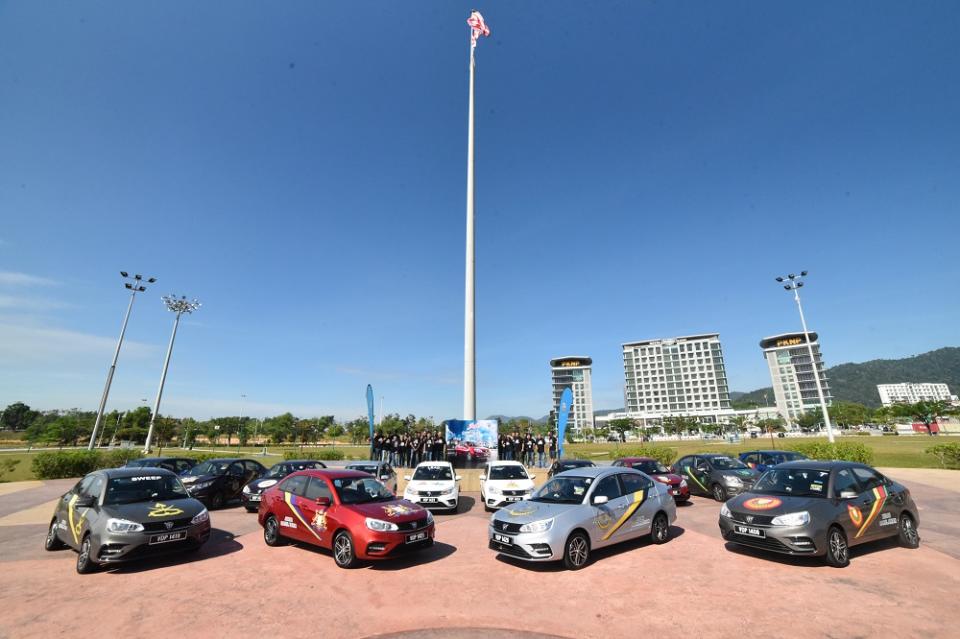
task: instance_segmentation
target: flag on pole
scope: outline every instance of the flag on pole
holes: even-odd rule
[[[471,14],[466,23],[471,27],[471,51],[475,48],[479,37],[482,35],[486,37],[490,35],[490,30],[485,23],[483,16],[478,11],[474,10]]]

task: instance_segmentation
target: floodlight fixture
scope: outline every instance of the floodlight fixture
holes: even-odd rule
[[[803,270],[800,275],[803,277],[807,276],[808,272],[809,271]]]
[[[775,281],[782,283],[784,280],[784,278],[782,277],[777,277],[776,276]]]
[[[120,271],[121,276],[125,278],[128,277],[128,273],[125,271]]]

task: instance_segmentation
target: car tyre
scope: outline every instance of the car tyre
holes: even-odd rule
[[[727,501],[727,495],[726,491],[722,485],[715,483],[711,489],[712,495],[715,500],[722,503]]]
[[[253,513],[258,511],[257,510],[256,508],[246,507],[246,511],[249,513]]]
[[[670,539],[669,521],[666,515],[662,511],[654,517],[651,528],[651,541],[655,544],[664,544]]]
[[[76,568],[77,573],[82,574],[89,574],[95,572],[99,565],[91,558],[92,546],[89,534],[82,539],[80,546],[77,559]]]
[[[357,567],[358,563],[352,538],[348,531],[342,530],[335,535],[332,549],[335,562],[338,567],[346,569]]]
[[[47,551],[54,551],[63,549],[66,545],[57,537],[57,530],[58,520],[54,518],[51,522],[44,544],[44,549]]]
[[[213,510],[221,508],[224,504],[224,497],[223,493],[218,491],[213,494],[210,499],[210,508]]]
[[[898,537],[900,545],[906,548],[915,549],[919,547],[920,543],[920,538],[912,516],[905,512],[900,515],[898,526]]]
[[[827,536],[826,562],[829,566],[837,568],[842,568],[849,565],[849,548],[846,535],[842,529],[838,526],[832,526],[829,530]]]
[[[581,531],[576,531],[569,536],[565,544],[563,562],[565,567],[569,570],[579,570],[585,567],[589,561],[590,555],[590,547],[588,537]]]
[[[279,530],[279,525],[276,518],[271,514],[264,523],[264,541],[268,546],[273,547],[281,546],[284,542]]]

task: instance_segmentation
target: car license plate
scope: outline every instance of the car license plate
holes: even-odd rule
[[[523,499],[520,497],[507,497],[506,500],[508,502],[515,502],[520,501]]]
[[[428,536],[426,531],[422,531],[413,533],[406,536],[406,543],[413,543],[425,540]]]
[[[493,537],[494,541],[500,543],[508,545],[512,545],[512,538],[508,536],[499,534],[494,532]]]
[[[256,502],[262,501],[261,500],[261,495],[257,494],[255,495],[250,495],[249,497],[249,501]]]
[[[150,545],[166,543],[185,539],[187,535],[187,531],[176,531],[178,532],[164,533],[150,536],[149,543]]]
[[[421,503],[437,503],[438,499],[434,497],[425,497],[420,499]]]
[[[670,494],[675,496],[680,494],[680,491],[678,490],[670,490]]]
[[[765,537],[764,531],[758,528],[751,527],[738,525],[734,527],[736,531],[739,534],[756,537]]]

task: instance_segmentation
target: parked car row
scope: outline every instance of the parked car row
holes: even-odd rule
[[[531,562],[561,561],[571,571],[585,567],[595,549],[646,536],[654,545],[668,542],[678,505],[699,494],[722,502],[718,523],[724,542],[790,555],[823,557],[830,566],[847,566],[851,546],[896,536],[904,547],[915,548],[920,544],[918,510],[908,490],[869,466],[850,462],[828,462],[775,456],[776,451],[752,451],[741,456],[767,468],[762,474],[739,459],[712,453],[685,455],[670,468],[648,457],[621,458],[605,468],[577,460],[558,460],[545,484],[535,491],[532,476],[518,461],[487,461],[479,478],[484,509],[495,510],[488,523],[488,547],[496,553]],[[315,460],[283,461],[267,469],[254,460],[226,458],[200,462],[178,477],[168,458],[152,458],[153,467],[131,462],[126,468],[101,470],[88,474],[57,502],[43,546],[49,551],[69,547],[77,551],[77,572],[89,573],[98,567],[176,551],[195,551],[209,539],[211,528],[209,510],[239,495],[246,510],[256,512],[268,547],[297,541],[329,549],[337,566],[345,568],[431,547],[436,531],[432,510],[459,511],[459,477],[449,461],[423,462],[408,477],[402,497],[397,495],[396,471],[384,462],[360,462],[336,471]]]

